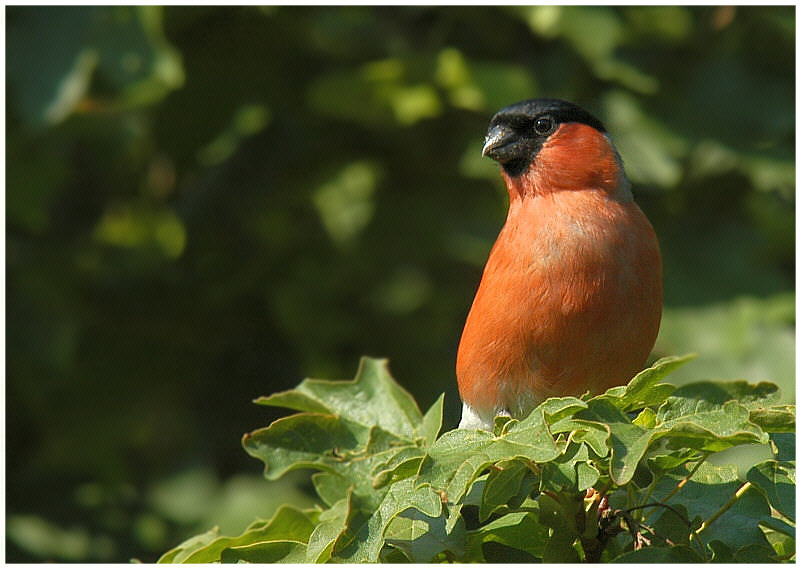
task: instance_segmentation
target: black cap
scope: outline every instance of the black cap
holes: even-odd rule
[[[582,108],[572,103],[559,99],[541,98],[522,101],[508,106],[497,112],[491,120],[483,149],[483,155],[498,161],[510,176],[515,177],[522,174],[534,160],[547,138],[558,129],[560,124],[571,122],[583,123],[603,133],[607,131],[598,119]]]

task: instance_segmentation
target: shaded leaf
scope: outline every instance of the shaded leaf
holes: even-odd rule
[[[544,549],[549,536],[549,529],[539,523],[534,514],[526,512],[510,512],[469,533],[467,540],[467,547],[469,551],[469,558],[473,561],[485,562],[495,560],[484,558],[481,548],[483,544],[490,542],[498,543],[511,548],[522,550],[540,559],[544,553]]]
[[[676,390],[659,409],[657,417],[661,429],[669,432],[674,447],[680,445],[704,449],[710,451],[719,451],[741,443],[766,443],[768,437],[762,430],[749,421],[750,413],[747,407],[737,401],[738,396],[748,405],[753,406],[762,400],[767,400],[774,396],[775,390],[769,384],[751,385],[738,381],[729,383],[704,382],[691,384]]]
[[[792,463],[779,462],[772,460],[768,460],[752,467],[747,474],[747,480],[764,492],[771,506],[794,523],[796,512],[796,490],[795,467]]]
[[[456,557],[462,556],[464,552],[466,533],[463,519],[459,517],[459,521],[452,528],[448,528],[445,514],[434,517],[429,516],[416,509],[408,509],[395,516],[386,528],[385,537],[387,543],[401,550],[416,563],[430,562],[434,557],[445,551]]]
[[[753,486],[736,497],[737,492],[743,487],[743,483],[739,480],[736,465],[716,466],[704,462],[689,480],[669,501],[669,505],[683,505],[692,519],[698,516],[705,521],[710,519],[732,501],[732,505],[710,525],[704,528],[701,534],[703,541],[707,543],[713,540],[723,541],[734,549],[749,544],[766,545],[763,535],[758,527],[758,523],[771,518],[769,505],[763,495]],[[652,502],[660,502],[685,478],[680,472],[688,473],[686,466],[666,475],[656,482],[651,495]]]
[[[795,433],[777,433],[771,435],[771,441],[773,448],[773,452],[776,458],[780,461],[795,461],[796,449],[796,438]]]
[[[782,557],[789,558],[796,554],[796,528],[778,519],[773,518],[768,520],[762,521],[759,525],[767,540],[770,544],[777,555]]]
[[[489,473],[482,492],[479,518],[481,522],[486,521],[496,507],[506,503],[519,493],[524,477],[531,471],[526,465],[518,460],[499,462]]]
[[[611,562],[616,563],[689,563],[694,564],[703,562],[703,558],[694,550],[685,545],[679,545],[672,547],[645,547],[638,550],[627,552],[613,559]]]

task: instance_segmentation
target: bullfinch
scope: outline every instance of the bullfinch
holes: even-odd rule
[[[662,310],[662,267],[658,242],[651,224],[634,201],[621,159],[604,125],[589,112],[572,103],[556,99],[532,99],[513,104],[497,112],[491,120],[482,153],[499,163],[509,196],[507,218],[490,253],[458,346],[456,371],[463,408],[460,428],[492,429],[496,414],[522,418],[547,397],[601,393],[611,387],[627,383],[645,364],[658,334]]]

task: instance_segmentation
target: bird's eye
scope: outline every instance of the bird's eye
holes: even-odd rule
[[[533,126],[535,131],[538,135],[543,135],[550,134],[554,127],[554,121],[548,116],[543,116],[536,119]]]

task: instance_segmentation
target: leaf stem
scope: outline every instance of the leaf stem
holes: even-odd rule
[[[669,500],[679,491],[683,488],[706,460],[710,454],[706,453],[702,457],[695,465],[691,471],[683,478],[669,494],[660,501],[661,503],[665,503]],[[653,509],[642,518],[642,522],[646,521],[657,509]]]
[[[715,521],[726,512],[740,499],[742,495],[752,487],[752,484],[748,481],[741,486],[731,498],[730,500],[723,505],[720,509],[704,522],[701,525],[695,532],[696,534],[700,534],[706,529]]]

